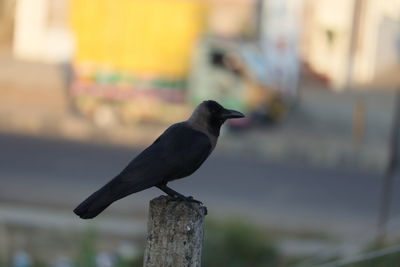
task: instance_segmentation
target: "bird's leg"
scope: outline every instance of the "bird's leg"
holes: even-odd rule
[[[174,198],[186,199],[186,197],[181,194],[170,188],[165,185],[157,185],[157,187],[168,195]]]
[[[196,200],[192,197],[191,196],[187,197],[181,194],[170,188],[164,184],[163,184],[155,186],[157,187],[168,195],[174,198],[175,198],[183,200],[190,202],[196,202],[194,203],[204,204],[200,201]]]

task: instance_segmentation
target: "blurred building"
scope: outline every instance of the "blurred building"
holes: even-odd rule
[[[339,90],[371,82],[380,75],[396,67],[400,61],[400,0],[387,0],[383,1],[377,0],[339,0],[335,1],[329,0],[307,0],[305,4],[305,10],[302,54],[304,62],[312,71],[330,84],[334,88]]]
[[[400,60],[399,52],[400,26],[400,0],[336,0],[306,0],[301,2],[304,7],[304,20],[301,26],[302,53],[303,61],[311,71],[327,80],[334,88],[338,89],[373,81],[376,77],[394,67]],[[70,31],[69,14],[70,0],[1,0],[0,5],[0,40],[1,44],[12,43],[13,53],[17,58],[57,62],[71,59],[74,52],[74,38]],[[246,33],[254,21],[259,3],[264,1],[264,6],[271,6],[268,1],[220,0],[208,0],[209,9],[207,22],[210,32],[225,38],[236,38]]]
[[[129,123],[161,117],[161,121],[170,122],[185,118],[191,109],[190,105],[206,98],[213,98],[228,106],[250,111],[260,108],[264,110],[276,99],[295,101],[303,72],[326,83],[322,88],[331,87],[337,90],[362,86],[376,82],[375,88],[381,88],[383,83],[396,83],[390,80],[399,73],[400,51],[400,0],[192,0],[117,0],[113,1],[81,0],[0,0],[0,43],[11,48],[14,58],[54,63],[68,63],[74,74],[68,82],[70,92],[74,97],[75,107],[99,123],[105,125],[115,121]]]
[[[74,42],[73,33],[71,30],[71,13],[73,18],[79,9],[81,14],[86,11],[85,7],[90,6],[90,1],[83,1],[79,5],[70,0],[2,0],[0,3],[0,21],[2,22],[0,28],[0,41],[7,37],[8,42],[12,43],[14,55],[18,58],[54,62],[72,58],[74,50]],[[256,0],[200,0],[196,1],[184,0],[180,2],[202,2],[208,6],[208,16],[207,21],[208,29],[214,34],[228,38],[235,38],[241,35],[253,14]],[[157,4],[153,4],[150,8],[157,9]],[[123,0],[118,3],[113,6],[123,5]],[[169,1],[171,5],[176,5],[176,1]],[[106,4],[106,1],[100,1],[99,5]],[[75,4],[75,10],[71,9]],[[147,1],[136,1],[137,3]]]
[[[15,0],[15,21],[12,50],[15,57],[20,59],[47,62],[51,63],[66,62],[70,60],[73,54],[73,36],[69,26],[69,0]]]
[[[210,32],[214,35],[227,39],[236,39],[242,36],[248,32],[254,22],[254,13],[256,5],[260,0],[206,0],[209,5],[208,24]]]
[[[11,47],[13,39],[14,20],[15,12],[15,0],[1,0],[0,3],[0,48],[4,49],[8,49]]]

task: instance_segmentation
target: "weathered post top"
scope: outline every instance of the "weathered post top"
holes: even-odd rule
[[[150,201],[148,228],[147,239],[144,257],[144,267],[201,267],[201,257],[204,229],[204,218],[207,212],[206,207],[202,206],[201,204],[174,199],[166,196],[161,196]]]

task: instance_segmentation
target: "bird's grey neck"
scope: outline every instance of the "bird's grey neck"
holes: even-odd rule
[[[192,114],[192,115],[187,121],[188,125],[192,127],[192,128],[205,134],[208,136],[212,145],[213,150],[215,146],[219,135],[219,130],[220,126],[218,129],[211,129],[209,124],[206,118],[201,118],[201,119],[193,115],[195,115],[196,114]]]
[[[196,116],[198,114],[194,113],[193,113],[191,117],[188,120],[189,125],[190,125],[194,128],[203,132],[207,132],[207,134],[211,134],[216,137],[218,138],[220,131],[221,125],[217,124],[219,125],[210,122],[207,116],[204,117]]]

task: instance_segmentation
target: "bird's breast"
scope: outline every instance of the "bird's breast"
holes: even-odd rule
[[[218,138],[219,137],[215,136],[207,131],[205,131],[201,129],[196,129],[195,127],[195,130],[199,131],[207,136],[209,140],[211,145],[211,149],[210,154],[213,151],[217,143]]]

